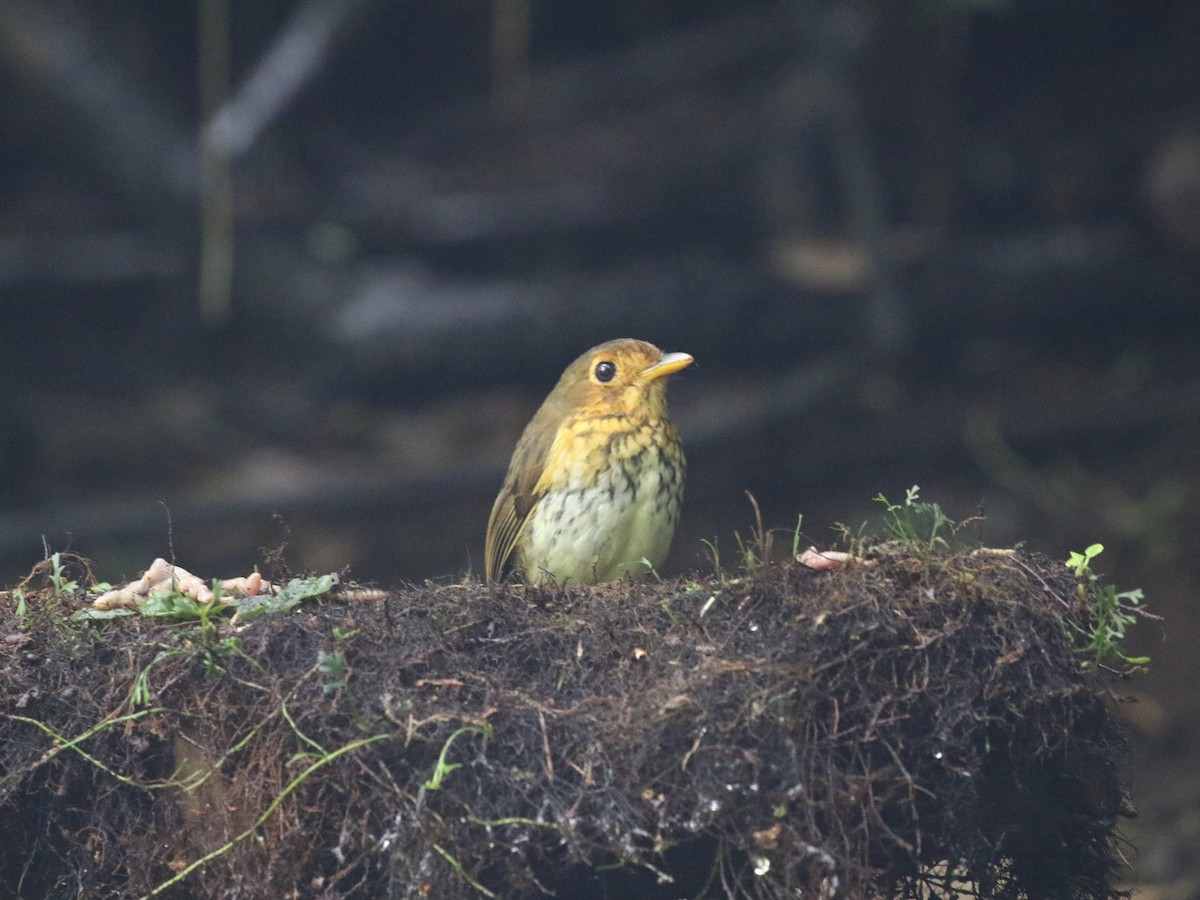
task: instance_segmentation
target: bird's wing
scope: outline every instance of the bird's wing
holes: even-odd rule
[[[505,485],[496,499],[489,520],[485,544],[485,577],[488,582],[501,580],[510,568],[511,557],[525,520],[518,517],[513,495],[506,479]]]
[[[529,516],[546,490],[541,482],[557,429],[541,427],[537,415],[519,442],[504,483],[492,509],[485,540],[485,579],[490,582],[502,579],[512,567],[512,556]]]

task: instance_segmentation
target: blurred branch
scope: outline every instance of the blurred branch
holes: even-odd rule
[[[380,0],[303,0],[234,96],[209,120],[204,136],[205,144],[214,151],[235,159],[246,153],[262,133],[321,70],[328,60],[336,41],[350,30],[360,15]]]
[[[509,113],[523,112],[527,107],[529,90],[529,54],[530,0],[492,0],[492,57],[493,97],[498,106]]]
[[[201,137],[201,240],[198,290],[201,314],[208,322],[221,322],[228,318],[231,300],[234,253],[234,220],[232,176],[229,152],[212,140],[210,130],[205,130]],[[231,33],[229,0],[200,0],[198,28],[200,50],[199,69],[201,121],[209,121],[227,98],[230,81],[230,51]]]
[[[227,319],[233,287],[234,243],[234,215],[232,162],[250,150],[259,137],[326,64],[337,38],[347,32],[359,15],[377,0],[307,0],[298,7],[232,100],[228,96],[230,76],[230,33],[229,0],[201,0],[199,29],[201,41],[201,119],[208,124],[201,130],[202,196],[202,238],[199,288],[201,313],[210,322]]]

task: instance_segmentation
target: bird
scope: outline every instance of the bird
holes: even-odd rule
[[[691,354],[676,352],[666,353],[646,341],[624,338],[594,346],[571,363],[521,434],[489,519],[485,542],[485,578],[489,583],[517,576],[532,584],[593,584],[654,572],[667,556],[680,513],[686,465],[678,432],[667,416],[666,377],[694,363]]]

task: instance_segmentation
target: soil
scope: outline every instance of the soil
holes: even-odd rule
[[[178,606],[104,620],[67,620],[80,596],[28,580],[22,613],[4,612],[0,699],[10,710],[0,728],[5,761],[0,798],[12,827],[0,855],[0,880],[14,896],[282,896],[511,897],[786,897],[809,891],[838,896],[915,898],[949,890],[996,898],[1113,898],[1121,857],[1113,829],[1133,811],[1117,772],[1124,750],[1112,675],[1084,673],[1080,653],[1096,630],[1095,602],[1058,562],[980,548],[952,554],[914,542],[892,542],[846,568],[819,573],[794,563],[698,578],[574,588],[463,584],[410,588],[367,603],[327,596],[287,611],[181,614]],[[1105,665],[1129,666],[1106,653]]]

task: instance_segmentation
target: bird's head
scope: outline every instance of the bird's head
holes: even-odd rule
[[[633,339],[617,339],[597,346],[578,357],[565,371],[551,395],[553,399],[562,402],[573,411],[601,415],[624,415],[642,418],[663,418],[666,414],[665,377],[692,364],[693,357],[685,353],[664,353],[651,343]]]

